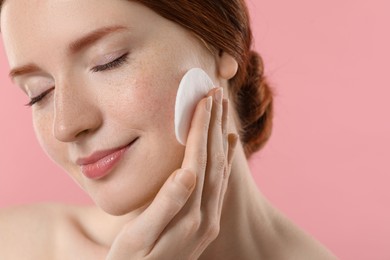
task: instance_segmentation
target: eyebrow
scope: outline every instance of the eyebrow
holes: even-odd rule
[[[110,34],[119,31],[129,29],[124,26],[117,25],[115,26],[103,27],[95,30],[69,44],[67,51],[70,55],[75,54],[88,47],[92,45],[101,39]],[[13,69],[9,72],[9,76],[12,80],[16,77],[36,72],[41,71],[40,67],[33,63],[29,63],[29,64],[17,67]]]
[[[32,63],[29,64],[15,68],[10,71],[9,76],[12,79],[10,80],[14,80],[15,77],[21,76],[25,74],[33,73],[41,70],[38,66]]]
[[[74,54],[91,45],[111,33],[127,29],[127,27],[121,26],[109,26],[111,27],[106,27],[100,28],[89,33],[85,36],[75,41],[69,45],[68,50],[69,54]]]

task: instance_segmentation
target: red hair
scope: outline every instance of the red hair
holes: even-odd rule
[[[153,10],[160,15],[188,29],[202,39],[207,45],[212,47],[217,52],[223,51],[233,56],[239,64],[238,72],[234,78],[230,80],[229,87],[234,104],[240,120],[240,137],[243,144],[246,156],[249,157],[256,151],[262,148],[270,137],[272,130],[273,108],[273,95],[270,87],[266,81],[264,75],[264,68],[262,59],[260,55],[251,49],[252,45],[252,34],[249,19],[249,13],[244,0],[174,0],[131,0],[142,4]]]

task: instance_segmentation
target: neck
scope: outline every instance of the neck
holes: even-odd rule
[[[200,259],[266,259],[267,251],[271,250],[276,243],[273,240],[274,234],[271,219],[271,209],[265,199],[259,191],[253,179],[242,146],[238,145],[234,160],[232,166],[228,189],[225,196],[220,226],[220,233],[216,240],[208,247]]]

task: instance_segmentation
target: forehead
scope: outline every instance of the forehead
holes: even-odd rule
[[[14,0],[10,1],[7,1],[3,4],[1,18],[1,23],[2,27],[8,27],[12,25],[11,27],[20,26],[25,27],[27,32],[30,28],[37,29],[48,28],[52,25],[57,25],[61,30],[61,24],[79,25],[81,21],[86,22],[95,22],[107,20],[107,17],[112,17],[113,13],[117,16],[129,9],[130,5],[134,8],[140,8],[139,4],[135,2],[123,0],[112,0],[108,1],[104,0]]]
[[[50,51],[60,52],[65,50],[63,46],[96,28],[102,27],[115,24],[129,26],[133,26],[141,20],[145,24],[156,16],[153,12],[135,2],[122,0],[40,0],[13,0],[4,2],[1,14],[1,25],[4,44],[8,58],[11,67],[21,60],[34,60]]]

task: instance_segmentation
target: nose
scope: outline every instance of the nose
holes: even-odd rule
[[[54,93],[54,112],[53,131],[56,139],[63,142],[74,142],[82,136],[95,131],[102,123],[102,119],[98,104],[92,95],[87,92],[83,86],[73,86],[62,84],[57,84]]]

